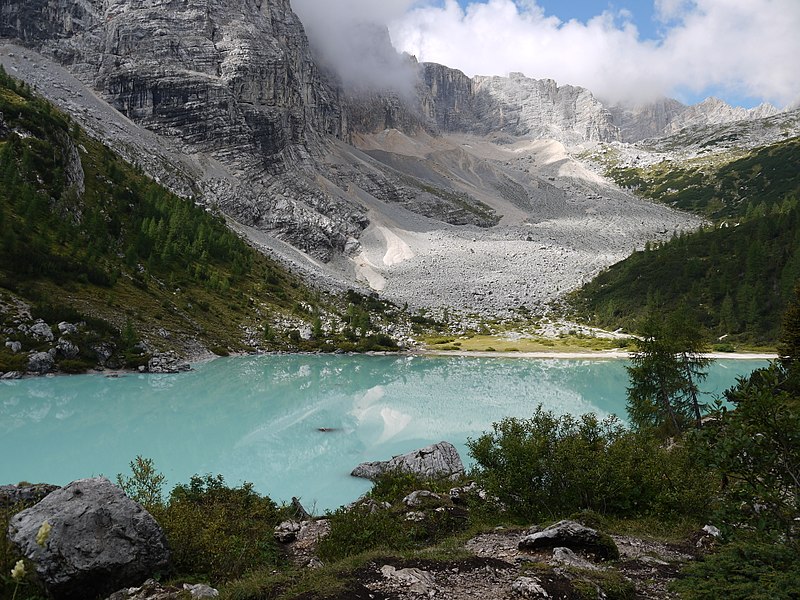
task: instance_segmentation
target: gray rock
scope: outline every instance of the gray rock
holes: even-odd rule
[[[393,566],[389,565],[384,565],[381,569],[381,574],[387,579],[396,581],[407,586],[410,591],[415,594],[427,594],[435,586],[435,579],[429,572],[414,568],[409,568],[397,569]]]
[[[148,362],[148,372],[153,373],[172,374],[189,371],[191,370],[191,365],[183,360],[175,353],[171,351],[169,352],[156,354],[152,356]]]
[[[191,584],[185,583],[179,588],[177,587],[165,586],[152,579],[148,579],[144,584],[139,587],[133,587],[117,591],[106,599],[109,600],[186,600],[187,596],[185,592],[189,592],[191,598],[199,598],[199,599],[220,597],[218,590],[204,584]]]
[[[60,488],[58,486],[47,484],[21,484],[19,485],[6,485],[0,486],[0,507],[11,507],[20,504],[35,504],[52,492]]]
[[[22,346],[21,342],[17,341],[7,341],[4,346],[10,349],[12,353],[17,353],[21,351],[22,350]]]
[[[569,548],[558,547],[553,549],[553,562],[567,566],[587,570],[602,570],[598,566],[587,560],[579,556]]]
[[[0,380],[14,380],[23,378],[23,373],[16,371],[10,371],[0,375]]]
[[[210,598],[215,598],[219,597],[219,591],[216,589],[204,584],[191,584],[183,583],[183,589],[189,591],[192,597],[201,599]]]
[[[564,547],[574,550],[589,552],[602,559],[615,559],[619,557],[619,551],[613,540],[607,535],[574,521],[563,520],[539,532],[523,536],[518,545],[520,549],[533,550],[549,548]]]
[[[280,543],[288,543],[295,540],[302,527],[301,523],[296,521],[283,521],[274,528],[274,538]]]
[[[67,322],[61,321],[63,322],[58,323],[57,327],[59,331],[62,335],[69,335],[77,333],[78,330],[76,325]]]
[[[76,481],[51,493],[36,505],[14,516],[9,525],[8,537],[14,546],[34,564],[37,577],[52,598],[59,600],[80,600],[110,593],[122,586],[138,585],[149,576],[167,566],[169,554],[164,533],[151,515],[105,478],[93,478]],[[36,543],[37,533],[45,521],[52,527],[49,537],[43,546]]]
[[[398,455],[387,461],[366,462],[359,465],[351,472],[352,476],[374,480],[381,475],[388,472],[397,471],[414,474],[426,479],[434,479],[457,478],[465,474],[463,463],[455,447],[448,442],[444,441],[403,455]]]
[[[91,346],[91,350],[95,353],[97,361],[100,365],[105,365],[108,360],[110,359],[113,354],[115,349],[113,344],[107,343],[99,343]]]
[[[54,335],[49,325],[47,325],[43,320],[39,320],[35,323],[29,329],[29,333],[38,339],[50,342],[54,340]]]
[[[40,374],[45,374],[52,371],[54,364],[54,357],[48,352],[37,352],[30,355],[28,359],[28,366],[27,368],[28,372]]]
[[[537,579],[529,577],[519,577],[512,585],[512,593],[522,598],[530,600],[546,599],[550,597],[546,590],[545,590]]]
[[[431,505],[440,506],[443,502],[443,498],[438,494],[425,490],[417,490],[403,498],[403,503],[410,508],[418,508]]]
[[[56,348],[61,355],[68,359],[72,359],[76,358],[79,354],[79,348],[74,344],[70,341],[63,337],[60,337],[56,345]]]

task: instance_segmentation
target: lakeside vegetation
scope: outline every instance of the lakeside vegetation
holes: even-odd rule
[[[522,532],[533,524],[544,526],[567,517],[604,532],[678,544],[696,554],[691,563],[673,563],[672,592],[688,600],[771,598],[788,600],[800,593],[800,339],[800,285],[784,319],[779,348],[780,359],[744,379],[725,393],[726,405],[697,406],[690,393],[707,365],[696,356],[698,338],[678,321],[656,321],[635,348],[636,357],[629,369],[628,410],[630,427],[613,417],[557,415],[539,406],[529,418],[506,418],[467,444],[475,467],[461,480],[424,480],[409,473],[393,472],[379,477],[363,500],[325,515],[331,529],[315,550],[324,566],[313,569],[291,563],[272,534],[282,520],[300,518],[294,505],[279,506],[247,485],[230,487],[221,476],[196,476],[164,495],[164,479],[150,460],[139,457],[131,465],[131,474],[117,477],[126,494],[143,504],[163,527],[174,556],[170,572],[162,574],[165,582],[205,581],[219,588],[222,598],[242,600],[347,598],[369,564],[424,560],[429,567],[446,569],[471,557],[464,544],[475,536],[501,530]],[[595,598],[599,587],[608,598],[635,598],[634,584],[621,573],[626,563],[617,559],[610,541],[602,575],[570,570],[566,585],[571,598]],[[721,532],[709,549],[696,550],[695,541],[702,526],[711,524]],[[7,542],[0,544],[0,569],[7,574],[19,557]],[[422,489],[440,496],[425,496],[410,520],[406,495]],[[450,500],[449,489],[473,482],[478,486],[458,504]],[[553,575],[553,566],[537,562],[529,573],[544,579]],[[10,599],[13,588],[6,575],[0,597]],[[4,527],[18,507],[6,508],[0,527]]]

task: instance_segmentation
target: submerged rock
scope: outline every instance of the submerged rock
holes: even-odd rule
[[[359,465],[351,472],[352,476],[374,480],[384,473],[395,471],[413,474],[425,479],[434,479],[457,478],[465,474],[463,463],[455,447],[448,442],[443,441],[436,444],[401,455],[396,456],[387,461],[380,461],[366,462]]]
[[[45,588],[49,597],[59,600],[81,600],[108,594],[124,586],[141,584],[147,577],[167,566],[169,555],[164,532],[147,511],[125,495],[121,489],[103,477],[76,481],[51,493],[36,505],[15,515],[9,525],[8,537],[17,549],[34,564],[37,577]],[[44,523],[50,526],[49,536],[43,541],[39,533]]]

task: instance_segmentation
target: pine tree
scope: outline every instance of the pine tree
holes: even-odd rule
[[[782,365],[788,370],[793,370],[800,362],[800,280],[795,287],[794,298],[787,308],[784,314],[782,332],[779,342],[778,351]]]
[[[641,336],[637,343],[638,349],[631,358],[632,365],[627,368],[630,379],[627,410],[633,425],[640,430],[651,429],[659,430],[668,435],[680,435],[691,421],[699,425],[704,407],[699,398],[699,384],[707,375],[707,368],[710,360],[702,354],[704,347],[698,328],[692,324],[685,310],[680,309],[667,318],[651,309],[641,328]]]

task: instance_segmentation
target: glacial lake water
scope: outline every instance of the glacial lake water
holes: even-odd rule
[[[0,383],[0,484],[28,481],[64,484],[79,478],[104,475],[113,480],[117,473],[129,473],[129,462],[139,455],[150,458],[167,479],[168,489],[196,474],[222,474],[230,485],[252,482],[256,490],[280,502],[298,496],[307,508],[318,513],[351,501],[369,489],[369,482],[348,476],[351,469],[362,461],[381,460],[442,440],[452,441],[468,463],[467,441],[490,429],[492,423],[508,416],[529,417],[539,403],[558,414],[594,412],[603,417],[614,412],[624,420],[627,376],[623,360],[599,360],[394,356],[273,355],[219,359],[196,365],[192,372],[176,375],[91,375],[37,378]],[[767,361],[716,360],[703,387],[709,400]]]

